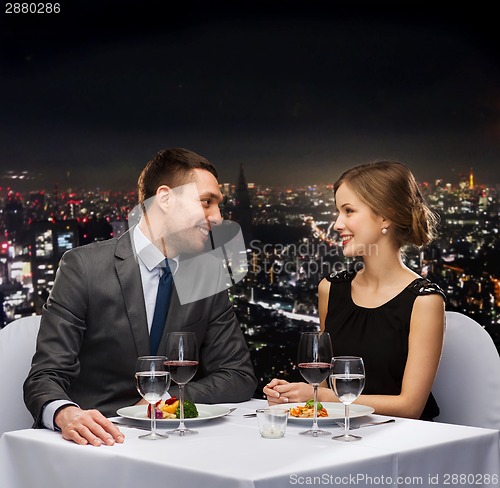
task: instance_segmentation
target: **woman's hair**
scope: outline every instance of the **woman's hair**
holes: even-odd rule
[[[203,169],[208,171],[218,178],[217,172],[215,168],[207,159],[192,151],[182,148],[174,148],[161,150],[157,154],[145,167],[142,171],[138,179],[137,189],[139,202],[144,202],[155,195],[159,186],[164,185],[174,188],[193,181],[193,169]]]
[[[334,186],[335,195],[341,184],[345,183],[353,191],[377,214],[389,220],[392,224],[394,236],[400,247],[410,244],[421,246],[429,244],[435,236],[438,219],[437,215],[430,210],[424,200],[414,176],[410,170],[402,163],[391,161],[380,161],[357,166],[343,173]]]

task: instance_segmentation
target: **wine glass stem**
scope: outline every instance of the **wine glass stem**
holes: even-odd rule
[[[179,384],[179,390],[180,410],[180,420],[179,429],[183,430],[185,429],[184,418],[184,386],[183,384]]]
[[[314,403],[313,418],[313,425],[312,430],[314,431],[319,430],[317,418],[317,403],[318,389],[318,385],[313,385],[313,389],[314,395],[313,399]]]
[[[152,404],[151,405],[151,409],[152,413],[151,417],[151,433],[154,437],[156,434],[156,402]]]
[[[345,435],[346,437],[349,435],[350,425],[349,406],[349,404],[345,404]]]

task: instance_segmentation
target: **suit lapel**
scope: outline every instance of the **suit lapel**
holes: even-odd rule
[[[126,311],[136,346],[138,356],[149,355],[149,336],[142,284],[139,268],[131,241],[132,237],[132,230],[131,229],[118,239],[115,254],[115,267],[120,284]]]

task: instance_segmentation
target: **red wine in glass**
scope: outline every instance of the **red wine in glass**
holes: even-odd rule
[[[331,364],[326,362],[311,362],[307,363],[299,363],[298,367],[301,374],[306,381],[311,384],[319,384],[323,381],[328,378],[330,372]]]
[[[197,370],[199,363],[198,361],[190,360],[181,361],[175,360],[167,360],[166,364],[169,368],[171,379],[178,384],[185,384],[189,382],[193,377]]]
[[[332,349],[331,338],[327,332],[318,331],[316,332],[303,332],[300,337],[298,351],[297,364],[301,374],[307,382],[313,386],[313,403],[314,407],[313,416],[313,423],[311,429],[300,433],[316,437],[330,434],[331,433],[319,428],[318,423],[317,409],[318,397],[318,387],[320,383],[328,378],[331,368]]]
[[[166,365],[169,369],[172,379],[177,383],[179,391],[179,409],[180,413],[179,420],[180,422],[178,427],[172,431],[168,431],[168,433],[181,436],[196,434],[197,432],[186,427],[184,421],[184,387],[193,377],[197,370],[199,362],[196,338],[194,332],[172,332],[167,335],[166,354],[167,358]]]

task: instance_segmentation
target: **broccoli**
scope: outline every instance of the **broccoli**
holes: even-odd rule
[[[314,407],[314,401],[315,400],[311,399],[307,401],[305,405],[312,408]],[[323,407],[323,405],[319,402],[317,402],[317,409],[318,411],[322,409]]]
[[[184,418],[195,418],[199,416],[197,408],[195,404],[188,400],[184,400]],[[175,412],[176,417],[180,419],[180,406],[178,406]]]

